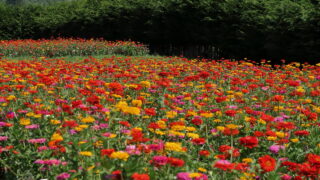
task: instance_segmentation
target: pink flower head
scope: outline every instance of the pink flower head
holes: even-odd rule
[[[142,153],[137,149],[135,145],[128,145],[127,147],[126,145],[126,150],[125,151],[131,155],[138,155]]]
[[[283,151],[285,148],[285,146],[281,145],[273,145],[269,147],[269,149],[272,153],[277,154],[281,148]]]
[[[191,180],[193,179],[189,177],[189,173],[185,172],[181,172],[176,175],[177,180]]]
[[[99,124],[100,128],[108,128],[109,125],[105,123],[101,123]]]
[[[28,142],[34,144],[45,143],[46,141],[46,139],[44,138],[40,138],[38,139],[31,139],[27,140]]]
[[[5,102],[6,102],[6,99],[2,97],[0,99],[0,103]]]
[[[292,176],[291,176],[287,174],[286,174],[282,176],[281,175],[281,180],[291,180]]]
[[[29,125],[25,126],[25,128],[30,129],[38,129],[40,126],[37,124],[31,124],[33,125]]]
[[[50,149],[46,146],[41,146],[37,148],[38,150],[38,152],[45,151],[43,150],[47,150]]]
[[[8,136],[0,136],[0,141],[7,141],[8,140]]]
[[[56,178],[56,180],[64,180],[70,178],[70,174],[64,172],[64,173],[59,174]]]
[[[107,133],[103,133],[102,136],[106,137],[110,137],[111,135],[111,133],[109,132],[105,132]]]
[[[166,165],[168,161],[168,157],[164,156],[154,156],[152,160],[152,163],[157,166],[161,166]]]

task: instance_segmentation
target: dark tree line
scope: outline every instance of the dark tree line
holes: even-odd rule
[[[150,44],[153,50],[169,54],[174,53],[178,54],[189,49],[197,49],[203,53],[198,55],[208,55],[217,58],[223,57],[228,58],[242,58],[246,57],[258,60],[262,58],[278,60],[283,58],[294,61],[301,61],[318,62],[320,58],[320,0],[196,0],[77,0],[72,1],[64,1],[44,6],[36,3],[25,3],[19,6],[10,5],[2,3],[0,7],[0,39],[33,38],[47,38],[60,36],[65,37],[74,37],[97,38],[102,37],[109,40],[133,40]],[[214,49],[215,53],[208,52]]]

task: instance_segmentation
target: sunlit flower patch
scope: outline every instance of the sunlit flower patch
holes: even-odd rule
[[[4,40],[0,41],[0,55],[11,57],[24,56],[33,56],[38,57],[42,56],[47,57],[76,56],[80,56],[103,55],[112,55],[116,54],[121,55],[147,55],[149,51],[145,45],[136,42],[130,41],[107,41],[98,39],[96,40],[74,39],[68,39],[58,38],[60,39],[48,40],[43,39],[41,40],[33,40],[29,39],[19,40]]]
[[[320,125],[319,121],[320,105],[320,66],[297,63],[272,67],[264,62],[259,64],[248,61],[200,61],[174,57],[167,58],[125,57],[113,57],[100,59],[86,58],[81,61],[66,61],[62,59],[49,59],[16,61],[0,59],[0,175],[2,179],[28,178],[35,179],[129,179],[138,180],[161,179],[196,180],[219,179],[318,179],[320,172]]]

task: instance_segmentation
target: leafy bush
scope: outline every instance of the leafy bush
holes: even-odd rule
[[[47,6],[33,4],[17,6],[0,5],[0,14],[4,14],[0,21],[0,39],[27,38],[71,37],[94,38],[102,37],[109,40],[132,40],[154,45],[181,45],[185,46],[196,45],[212,45],[219,49],[219,56],[231,58],[251,57],[256,59],[265,58],[279,59],[284,58],[294,60],[311,60],[316,61],[320,56],[320,25],[319,21],[320,15],[320,5],[319,0],[231,0],[216,1],[208,0],[161,0],[81,0],[55,3]]]

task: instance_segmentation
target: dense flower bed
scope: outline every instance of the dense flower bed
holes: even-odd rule
[[[61,39],[49,40],[32,40],[28,39],[24,40],[16,40],[0,41],[0,54],[11,57],[24,56],[43,56],[50,57],[73,56],[99,55],[111,55],[115,54],[124,55],[144,55],[148,54],[149,50],[145,45],[131,41],[113,41],[96,40],[74,39]]]
[[[1,178],[10,179],[21,177],[35,179],[45,178],[52,179],[132,179],[137,180],[160,179],[195,180],[218,179],[318,179],[320,171],[319,117],[320,109],[320,66],[293,64],[272,67],[266,63],[257,64],[246,61],[235,62],[227,60],[202,62],[180,58],[111,57],[102,59],[87,58],[82,61],[73,62],[56,59],[29,60],[13,62],[4,59],[0,61],[0,156]]]

